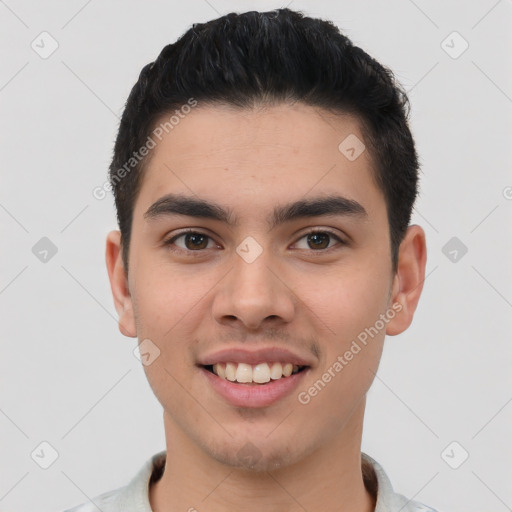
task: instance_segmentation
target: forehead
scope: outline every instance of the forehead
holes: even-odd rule
[[[276,156],[283,156],[288,159],[294,155],[309,156],[319,159],[318,151],[327,152],[325,156],[338,156],[340,143],[350,136],[349,140],[357,144],[364,139],[358,119],[350,114],[334,114],[325,110],[298,102],[293,104],[262,105],[249,109],[223,104],[200,104],[181,118],[165,114],[156,122],[157,144],[153,156],[155,158],[170,156],[175,160],[199,157],[204,153],[224,159],[229,159],[229,152],[234,153],[239,163],[244,151],[251,150],[251,158],[256,153],[272,152]],[[164,155],[173,145],[172,154]],[[172,126],[167,121],[173,117]]]
[[[222,105],[199,105],[160,132],[143,177],[139,198],[146,208],[166,194],[175,192],[218,200],[228,204],[237,204],[244,210],[259,203],[283,202],[282,197],[305,198],[309,195],[331,195],[338,192],[349,199],[370,203],[367,210],[372,210],[372,202],[384,200],[373,178],[372,161],[368,151],[364,147],[364,139],[358,119],[348,115],[335,115],[324,110],[297,103],[293,105],[283,104],[252,109],[243,109]],[[171,117],[164,114],[155,126],[166,127],[165,122]]]

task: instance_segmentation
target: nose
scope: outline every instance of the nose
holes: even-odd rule
[[[264,250],[253,262],[246,261],[237,254],[233,255],[234,260],[232,269],[219,284],[212,306],[212,312],[216,321],[222,324],[228,324],[241,323],[247,329],[254,330],[264,327],[263,323],[282,324],[291,322],[295,313],[296,301],[291,284],[286,282],[285,276],[280,272],[270,251]]]

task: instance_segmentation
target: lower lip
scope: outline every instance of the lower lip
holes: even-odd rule
[[[271,405],[287,395],[297,388],[304,376],[310,370],[307,368],[298,373],[262,384],[247,384],[235,383],[222,378],[202,367],[200,369],[216,392],[233,405],[241,407],[263,407]]]

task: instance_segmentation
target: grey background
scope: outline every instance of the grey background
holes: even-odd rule
[[[180,36],[190,25],[231,11],[266,10],[286,5],[278,2],[210,0],[132,2],[88,0],[29,2],[0,0],[0,89],[1,159],[0,218],[2,238],[0,286],[1,329],[0,352],[0,511],[59,511],[127,483],[151,455],[165,448],[162,411],[133,352],[137,342],[119,334],[104,262],[105,234],[116,227],[112,197],[97,201],[91,191],[104,183],[122,106],[143,65],[155,59],[162,47]],[[293,0],[289,7],[332,20],[357,44],[391,68],[410,93],[413,131],[422,160],[422,185],[414,220],[426,229],[429,252],[425,288],[412,327],[402,335],[388,338],[378,375],[369,394],[362,450],[382,463],[397,491],[445,511],[511,510],[512,393],[511,378],[512,277],[510,223],[512,215],[511,136],[512,112],[512,1],[436,2],[401,0],[378,2]],[[39,35],[46,30],[59,45],[53,54],[44,59],[31,46],[32,42],[42,52],[51,50],[51,38]],[[48,442],[59,456],[46,470],[39,465],[51,462],[51,448],[41,442]],[[455,470],[463,458],[466,450],[470,457]]]

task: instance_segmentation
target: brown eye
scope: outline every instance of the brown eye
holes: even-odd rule
[[[179,250],[193,252],[193,251],[197,252],[204,249],[208,248],[208,242],[213,242],[209,236],[203,233],[194,231],[188,231],[179,234],[164,242],[164,244],[173,250]],[[183,245],[175,242],[183,238]]]
[[[329,235],[325,233],[314,233],[307,235],[308,239],[308,243],[312,243],[313,247],[311,248],[320,249],[324,249],[328,247],[330,239],[330,235]]]
[[[199,233],[188,233],[184,235],[183,234],[185,242],[185,247],[192,250],[197,249],[202,249],[206,248],[207,244],[208,237]],[[206,240],[206,245],[205,243]]]
[[[329,231],[325,230],[316,230],[305,234],[299,239],[301,240],[306,239],[306,247],[298,247],[301,249],[312,249],[315,251],[321,251],[332,248],[336,244],[331,245],[330,243],[333,239],[339,242],[339,245],[344,245],[344,241],[337,235]]]

